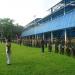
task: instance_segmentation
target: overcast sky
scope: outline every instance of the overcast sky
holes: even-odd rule
[[[38,16],[39,18],[42,17],[46,16],[49,12],[47,10],[54,5],[60,1],[62,0],[0,0],[0,18],[10,18],[15,20],[15,23],[19,23],[20,25],[24,26],[28,23],[34,19],[34,15],[36,15],[36,19]]]

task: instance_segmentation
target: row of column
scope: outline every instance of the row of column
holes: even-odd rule
[[[64,33],[64,39],[66,45],[67,37],[67,32],[65,28]],[[50,36],[51,39],[52,44],[53,42],[53,32],[51,32],[51,38]],[[42,38],[45,39],[45,34],[43,32]],[[38,39],[38,35],[35,34],[35,39]]]

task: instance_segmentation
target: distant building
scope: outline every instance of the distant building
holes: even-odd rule
[[[75,40],[75,0],[63,0],[61,1],[51,8],[49,9],[50,13],[51,14],[49,14],[45,17],[41,19],[40,19],[37,21],[35,21],[35,20],[30,23],[25,27],[24,31],[23,31],[21,36],[24,37],[28,37],[26,38],[32,37],[39,38],[37,37],[42,37],[46,39],[50,38],[52,42],[53,41],[55,41],[53,40],[57,38],[64,39],[65,43],[69,37],[70,38],[74,40]]]

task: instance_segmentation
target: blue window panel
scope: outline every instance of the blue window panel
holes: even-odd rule
[[[75,9],[75,6],[74,6],[69,5],[65,7],[65,11],[66,13],[74,9]]]
[[[61,16],[59,15],[64,15],[64,8],[61,9],[53,14],[52,13],[52,18],[53,18],[56,19],[54,18]]]

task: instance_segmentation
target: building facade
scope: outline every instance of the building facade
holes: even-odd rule
[[[48,40],[46,39],[51,39],[51,40],[53,43],[55,39],[59,39],[57,40],[61,39],[59,40],[63,39],[66,45],[67,40],[70,39],[71,39],[71,41],[75,43],[75,0],[63,0],[51,8],[49,9],[50,13],[50,14],[43,18],[38,20],[39,21],[35,21],[35,20],[31,23],[28,24],[25,28],[21,36],[26,39],[34,39],[32,38],[37,39],[42,38]]]

